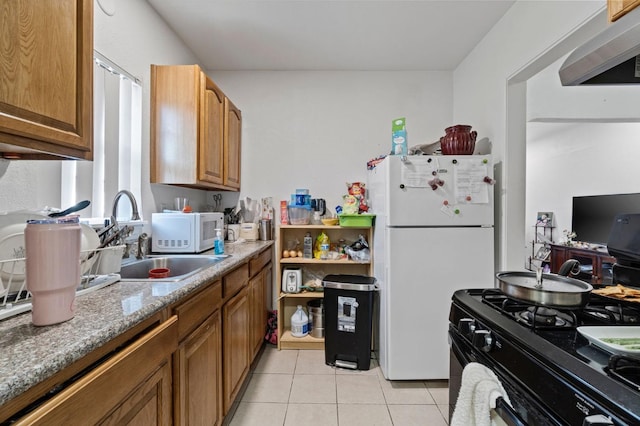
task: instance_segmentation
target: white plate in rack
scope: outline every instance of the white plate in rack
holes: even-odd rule
[[[0,228],[0,260],[6,261],[0,264],[0,274],[2,281],[2,295],[7,289],[9,285],[9,291],[18,291],[22,285],[25,275],[25,254],[24,231],[27,223],[15,223]],[[15,259],[22,259],[20,260],[11,261]]]
[[[632,349],[608,340],[611,339],[637,339],[640,343],[640,326],[582,326],[577,328],[578,332],[590,341],[590,343],[612,353],[624,355],[636,358],[640,358],[640,349]]]

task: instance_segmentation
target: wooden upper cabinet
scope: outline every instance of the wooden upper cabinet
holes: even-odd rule
[[[151,65],[151,182],[217,190],[239,190],[240,146],[241,118],[240,111],[230,103],[224,94],[206,74],[196,65],[173,65],[169,66]],[[227,103],[230,109],[227,114]]]
[[[201,122],[203,138],[203,143],[200,144],[199,163],[199,179],[208,182],[215,184],[223,184],[224,164],[224,108],[225,95],[204,73],[201,73],[202,84],[204,88],[203,104]]]
[[[240,174],[241,152],[241,128],[242,122],[241,111],[227,98],[225,98],[225,121],[226,125],[224,134],[225,158],[224,167],[225,165],[224,178],[225,185],[240,190]]]
[[[639,5],[640,5],[640,0],[607,0],[609,22],[615,21]]]
[[[0,0],[0,157],[16,159],[56,159],[71,158],[91,160],[93,139],[92,114],[93,72],[93,0],[58,1],[50,0]]]

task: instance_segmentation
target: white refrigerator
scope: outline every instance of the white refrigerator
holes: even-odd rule
[[[376,352],[384,377],[390,380],[412,380],[445,379],[449,376],[448,318],[452,295],[457,289],[494,287],[494,194],[493,165],[490,156],[394,156],[387,157],[368,172],[367,190],[371,213],[376,213],[373,248],[374,275],[379,284],[379,322],[377,330]]]

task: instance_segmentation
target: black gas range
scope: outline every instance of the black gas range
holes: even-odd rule
[[[451,343],[450,378],[450,401],[452,413],[461,383],[462,368],[470,362],[479,362],[493,371],[501,381],[511,401],[511,406],[500,399],[496,410],[506,423],[512,425],[640,425],[640,360],[613,355],[593,345],[576,330],[579,326],[616,325],[640,326],[640,309],[633,303],[618,303],[592,293],[587,305],[583,308],[573,309],[539,306],[509,298],[496,289],[456,291],[452,297],[449,331]]]

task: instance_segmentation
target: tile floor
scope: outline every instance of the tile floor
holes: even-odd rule
[[[371,369],[367,371],[348,370],[326,366],[323,350],[278,350],[272,346],[266,346],[253,372],[229,425],[233,426],[250,425],[311,425],[315,426],[334,425],[352,426],[391,425],[410,426],[415,425],[446,426],[448,422],[448,381],[388,381],[384,378],[376,360],[372,359]]]

